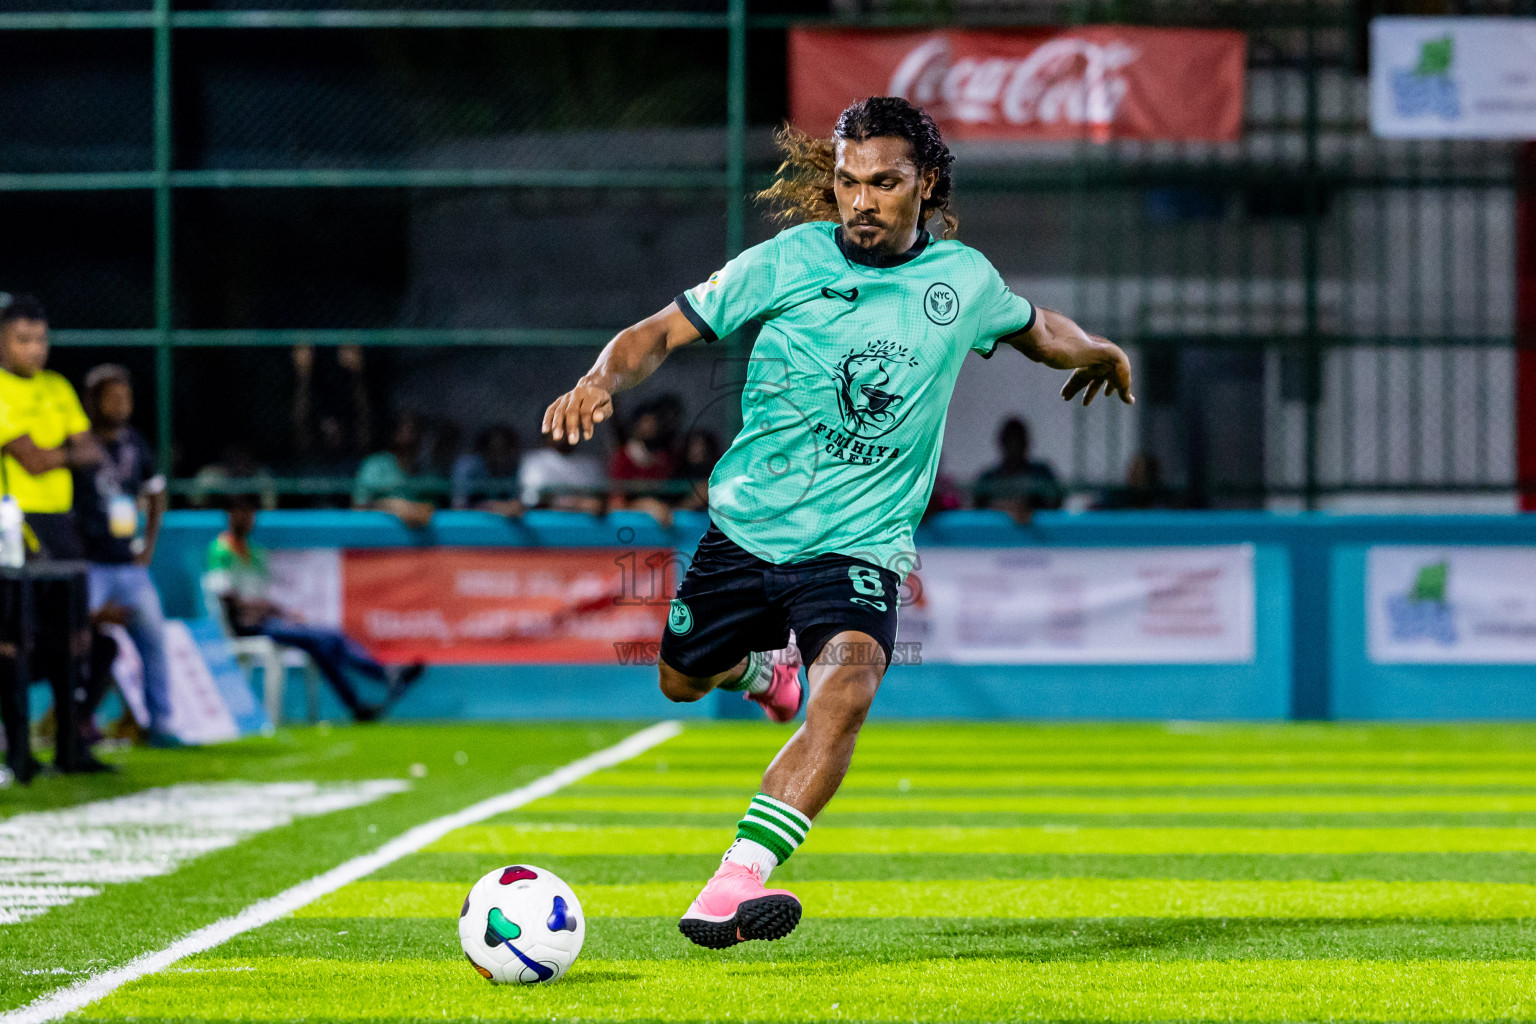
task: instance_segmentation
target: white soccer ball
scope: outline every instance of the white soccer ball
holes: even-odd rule
[[[550,870],[530,865],[514,865],[494,870],[474,884],[464,902],[459,921],[460,944],[474,968],[493,983],[539,983],[559,980],[575,961],[585,940],[585,915],[572,889]]]

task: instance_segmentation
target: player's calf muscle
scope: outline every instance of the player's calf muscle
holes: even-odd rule
[[[849,768],[858,735],[874,699],[884,669],[869,665],[819,665],[804,727],[786,745],[764,774],[763,791],[815,818],[835,794]]]
[[[881,673],[872,666],[839,666],[813,686],[807,713],[807,728],[814,733],[824,733],[830,736],[853,736],[857,734],[866,718],[879,685]]]

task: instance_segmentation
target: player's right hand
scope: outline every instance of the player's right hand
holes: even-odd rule
[[[570,391],[560,396],[548,408],[543,417],[542,433],[549,435],[556,441],[568,440],[572,445],[581,440],[591,440],[595,426],[611,416],[613,412],[611,392],[597,384],[582,382]]]

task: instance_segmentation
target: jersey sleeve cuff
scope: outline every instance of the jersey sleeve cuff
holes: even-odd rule
[[[719,340],[717,334],[704,318],[696,310],[685,292],[679,294],[674,300],[678,307],[685,317],[698,331],[703,340],[707,343]]]
[[[990,348],[984,352],[978,351],[982,358],[990,359],[995,352],[997,345],[1007,338],[1020,334],[1026,333],[1032,329],[1036,322],[1038,315],[1037,307],[1032,304],[1029,318],[1025,325],[1017,330],[1009,332],[994,339]]]

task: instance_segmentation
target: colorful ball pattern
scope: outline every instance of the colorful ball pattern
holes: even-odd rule
[[[532,984],[559,980],[576,960],[585,938],[585,915],[572,889],[551,871],[531,865],[514,865],[492,871],[475,883],[464,902],[459,921],[461,945],[470,962],[480,974],[495,984]]]

